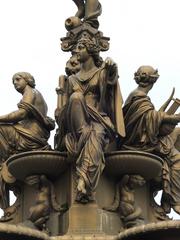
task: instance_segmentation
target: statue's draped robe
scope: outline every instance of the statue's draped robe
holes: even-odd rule
[[[121,105],[122,105],[122,100],[117,81],[118,77],[116,73],[107,80],[106,77],[105,70],[103,67],[96,70],[88,79],[84,80],[80,79],[77,74],[70,76],[68,80],[69,98],[68,102],[62,110],[58,120],[58,124],[60,127],[60,138],[65,140],[65,146],[68,151],[68,153],[76,159],[76,171],[78,176],[84,180],[88,192],[93,192],[95,189],[105,164],[104,157],[104,150],[109,141],[114,138],[118,131],[120,135],[124,135],[123,121]],[[62,141],[60,139],[59,143],[61,146]]]
[[[167,199],[169,199],[171,206],[176,205],[180,205],[180,154],[174,146],[174,143],[169,135],[161,136],[160,131],[164,118],[165,113],[163,112],[156,111],[149,97],[144,93],[135,89],[129,96],[123,108],[124,119],[126,132],[126,136],[123,142],[123,149],[132,150],[137,150],[144,151],[156,154],[160,156],[164,159],[164,162],[162,174],[163,181],[164,195],[167,195]]]
[[[48,137],[49,139],[50,132],[53,128],[53,124],[48,117],[44,117],[34,106],[30,104],[25,102],[21,102],[18,106],[18,107],[26,110],[28,114],[27,114],[26,118],[19,122],[14,124],[0,124],[0,158],[4,160],[8,158],[10,155],[26,151],[30,151],[39,149],[46,149],[50,147],[47,143]]]
[[[31,104],[25,102],[21,102],[17,105],[19,109],[23,109],[27,112],[27,116],[21,122],[11,124],[5,123],[0,124],[0,155],[1,165],[9,157],[14,154],[15,154],[27,151],[40,150],[46,150],[51,148],[47,142],[51,131],[54,127],[54,121],[48,117],[42,115],[40,111],[36,107]],[[6,191],[6,186],[2,177],[0,175],[0,196],[1,208],[5,209],[9,206],[8,199]]]

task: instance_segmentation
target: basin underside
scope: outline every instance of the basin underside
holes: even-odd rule
[[[114,152],[106,153],[106,157],[105,170],[109,176],[113,176],[114,178],[118,178],[126,174],[136,174],[140,175],[146,179],[147,180],[152,179],[160,175],[162,167],[163,161],[161,158],[153,154],[137,151],[118,151]]]
[[[19,180],[23,180],[27,177],[33,175],[40,174],[44,174],[49,177],[51,178],[55,178],[62,174],[67,168],[68,164],[67,163],[66,157],[66,153],[62,153],[54,151],[30,151],[32,152],[27,152],[20,154],[15,155],[11,157],[7,160],[7,164],[9,172],[17,179]]]
[[[143,225],[136,227],[134,227],[128,230],[126,230],[120,233],[117,239],[120,240],[179,240],[180,238],[180,221],[176,220],[177,221],[170,220],[172,221],[165,221]]]
[[[20,154],[15,155],[11,157],[7,160],[7,164],[9,172],[18,180],[24,180],[28,176],[38,174],[44,174],[50,177],[56,177],[66,170],[68,166],[67,158],[67,154],[65,153],[54,151],[34,151],[32,152],[27,152]],[[106,162],[105,172],[110,176],[115,178],[119,178],[125,174],[137,174],[143,176],[147,180],[157,177],[161,172],[163,160],[159,157],[153,154],[137,151],[116,151],[105,154]]]
[[[48,235],[42,232],[25,227],[18,226],[14,225],[0,223],[0,239],[3,240],[49,240],[49,239]]]

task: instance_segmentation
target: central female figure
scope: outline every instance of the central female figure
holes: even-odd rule
[[[94,40],[89,37],[85,33],[78,42],[73,52],[80,63],[80,70],[75,74],[71,75],[68,79],[68,94],[69,98],[67,103],[59,116],[59,124],[61,129],[65,130],[65,136],[64,140],[65,146],[69,154],[76,158],[76,172],[78,177],[77,192],[77,196],[76,200],[80,202],[88,202],[94,200],[94,193],[105,164],[104,155],[105,146],[119,134],[123,137],[124,131],[123,119],[121,110],[122,98],[117,83],[118,78],[117,65],[108,57],[104,63],[99,55],[98,47]],[[116,109],[118,108],[119,115],[116,114]]]

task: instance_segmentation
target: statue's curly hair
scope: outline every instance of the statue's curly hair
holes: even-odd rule
[[[142,87],[146,87],[151,84],[154,84],[157,80],[159,77],[158,71],[156,68],[156,71],[153,67],[149,66],[142,66],[138,68],[137,72],[134,73],[134,79],[139,86]]]
[[[101,66],[103,62],[103,59],[101,58],[99,54],[101,50],[100,46],[96,39],[92,37],[87,33],[84,33],[80,36],[82,37],[78,40],[77,44],[79,43],[83,44],[86,48],[89,54],[93,57],[95,65],[98,67],[102,67]]]

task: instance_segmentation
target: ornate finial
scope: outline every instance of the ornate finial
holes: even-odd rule
[[[65,26],[68,31],[68,32],[66,36],[67,37],[61,38],[62,44],[61,42],[61,47],[63,51],[72,51],[79,40],[80,39],[81,39],[83,34],[86,34],[88,38],[93,39],[96,43],[99,49],[99,51],[107,51],[109,48],[109,42],[110,38],[106,37],[104,37],[102,32],[98,31],[99,24],[98,20],[98,16],[101,14],[102,10],[101,5],[98,0],[73,0],[77,6],[78,10],[74,17],[69,17],[65,22]]]

